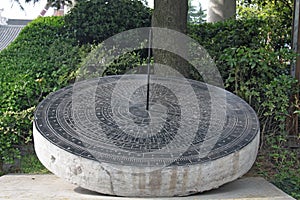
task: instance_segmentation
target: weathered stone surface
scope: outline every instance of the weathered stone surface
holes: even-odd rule
[[[242,100],[236,96],[224,90],[195,81],[168,78],[154,77],[151,81],[151,104],[149,112],[141,109],[145,103],[144,93],[145,88],[142,84],[143,76],[130,75],[121,77],[110,77],[86,81],[73,87],[67,87],[48,96],[38,107],[35,115],[34,132],[35,149],[40,160],[48,169],[60,177],[80,186],[100,193],[124,196],[183,196],[212,189],[239,178],[250,169],[256,158],[259,142],[259,126],[257,118],[253,110]],[[116,84],[121,84],[120,88],[116,88]]]
[[[225,183],[232,181],[240,177],[250,169],[257,155],[257,147],[259,143],[259,135],[247,146],[237,152],[213,161],[211,161],[201,164],[186,166],[177,166],[167,167],[161,170],[147,173],[147,169],[132,166],[128,167],[124,166],[117,166],[92,160],[75,155],[57,147],[40,135],[34,127],[34,136],[36,152],[41,162],[56,175],[63,178],[68,181],[84,188],[102,193],[123,196],[179,196],[191,194],[217,188]]]

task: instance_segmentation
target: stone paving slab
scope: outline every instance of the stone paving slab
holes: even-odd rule
[[[145,199],[149,200],[153,199],[174,200],[180,199],[187,200],[292,200],[294,199],[283,192],[262,178],[252,177],[242,178],[223,186],[218,189],[200,194],[184,197],[162,198],[129,198],[109,196],[89,191],[68,183],[54,175],[7,175],[0,177],[0,199],[4,200],[8,199],[11,200],[76,200],[140,200]]]

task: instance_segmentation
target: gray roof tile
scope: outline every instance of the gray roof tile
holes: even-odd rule
[[[0,25],[0,51],[1,51],[9,45],[18,35],[21,31],[31,20],[13,19],[9,19],[5,22],[8,24],[4,25]]]
[[[8,19],[7,22],[8,25],[20,25],[24,26],[28,24],[28,23],[32,21],[32,20],[17,19]]]
[[[17,25],[3,25],[1,26],[0,27],[0,51],[1,51],[5,48],[17,37],[20,32],[24,27],[24,24],[23,26]]]

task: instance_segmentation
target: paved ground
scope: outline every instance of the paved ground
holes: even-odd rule
[[[53,175],[8,175],[0,177],[0,199],[3,200],[7,199],[12,200],[79,200],[115,200],[144,199],[142,198],[126,198],[109,196],[91,192],[68,183],[61,179]],[[187,197],[167,198],[160,198],[158,199],[170,200],[174,199],[193,200],[271,200],[292,200],[293,198],[289,196],[262,178],[253,178],[243,178],[231,183],[225,185],[216,190],[200,194]],[[147,200],[156,199],[154,198],[147,198]]]

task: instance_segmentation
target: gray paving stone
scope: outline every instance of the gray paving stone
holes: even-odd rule
[[[58,200],[130,200],[140,200],[145,199],[149,200],[153,199],[174,200],[180,199],[187,200],[265,200],[292,200],[294,199],[277,188],[262,178],[255,177],[250,177],[239,179],[223,186],[218,189],[207,192],[186,197],[158,198],[127,198],[104,195],[86,190],[68,183],[54,175],[8,175],[0,177],[0,199],[17,200]]]

